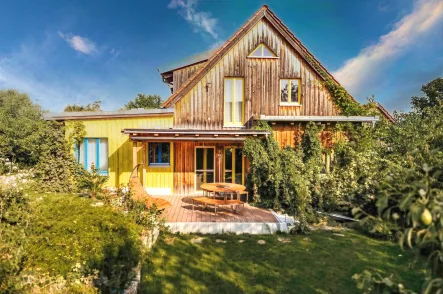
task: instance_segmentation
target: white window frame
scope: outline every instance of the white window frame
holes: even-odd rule
[[[245,87],[245,79],[242,77],[225,77],[223,83],[224,94],[223,101],[223,111],[225,111],[225,103],[226,95],[225,82],[227,79],[232,80],[232,89],[231,93],[232,97],[231,106],[231,121],[227,122],[225,119],[224,113],[223,112],[223,117],[224,127],[244,127],[244,111],[245,103],[244,101],[245,95],[244,91]],[[236,90],[235,85],[237,80],[241,80],[242,82],[242,89],[241,93],[242,93],[241,121],[239,122],[235,121],[235,115],[236,107],[235,105],[236,101],[235,96]]]
[[[268,47],[265,43],[261,43],[246,57],[249,58],[257,58],[272,59],[276,59],[280,58],[275,54],[275,52]],[[265,48],[273,54],[275,56],[264,56],[263,53],[263,48]],[[259,56],[252,56],[256,51],[261,50],[261,55]]]

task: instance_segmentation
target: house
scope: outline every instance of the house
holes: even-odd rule
[[[257,131],[252,128],[257,120],[267,120],[272,126],[275,136],[281,147],[294,146],[306,123],[312,121],[326,124],[325,139],[327,141],[334,123],[343,121],[376,123],[380,116],[343,116],[324,85],[325,76],[335,79],[265,4],[220,48],[200,54],[169,66],[160,70],[163,81],[171,88],[171,95],[164,103],[162,109],[109,112],[93,112],[50,114],[46,118],[63,121],[68,125],[73,121],[82,121],[86,129],[86,137],[76,152],[78,160],[88,168],[93,164],[98,167],[102,173],[110,175],[109,186],[116,186],[127,183],[133,167],[140,163],[145,163],[139,174],[147,191],[152,194],[192,194],[198,192],[203,182],[231,182],[244,184],[249,163],[242,154],[243,141],[250,136],[261,137],[269,135],[267,131]],[[381,117],[392,120],[388,112],[379,105]],[[312,66],[313,62],[319,67]]]

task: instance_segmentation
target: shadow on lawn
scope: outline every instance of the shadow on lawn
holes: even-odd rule
[[[416,281],[419,288],[420,282],[418,276],[409,269],[407,253],[401,253],[396,244],[374,240],[351,232],[345,232],[346,237],[335,236],[332,232],[323,231],[304,236],[288,236],[292,242],[284,244],[278,241],[278,235],[262,236],[243,235],[239,236],[227,235],[203,236],[205,240],[200,244],[193,244],[189,241],[196,235],[170,235],[161,239],[152,252],[151,262],[143,267],[141,293],[326,293],[354,293],[358,290],[351,278],[353,274],[369,269],[378,269],[381,274],[395,273],[410,283]],[[266,240],[266,245],[256,244],[259,239]],[[226,240],[226,243],[217,243],[216,239]],[[175,238],[172,244],[168,244],[172,238]],[[240,239],[246,240],[239,244]]]

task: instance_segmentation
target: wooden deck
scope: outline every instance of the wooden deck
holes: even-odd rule
[[[187,196],[172,195],[168,196],[154,196],[158,198],[162,198],[171,202],[172,206],[163,213],[167,223],[192,223],[201,222],[208,223],[206,222],[224,223],[228,222],[233,223],[278,223],[278,221],[270,211],[254,207],[246,203],[244,207],[239,205],[235,214],[230,207],[218,207],[216,216],[212,206],[208,207],[204,210],[199,206],[195,206],[193,212],[192,207],[192,198],[197,196]]]

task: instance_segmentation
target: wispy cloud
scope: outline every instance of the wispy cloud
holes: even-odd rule
[[[173,9],[177,9],[180,14],[188,23],[192,25],[195,30],[206,33],[210,35],[215,39],[218,39],[218,35],[216,31],[216,27],[218,20],[212,17],[210,13],[202,11],[198,11],[196,8],[197,4],[197,0],[170,0],[172,1],[168,4],[168,8]]]
[[[96,44],[87,38],[76,35],[68,34],[64,34],[60,32],[58,32],[59,36],[67,42],[70,47],[79,52],[88,55],[90,55],[98,51],[97,50]]]
[[[374,84],[378,82],[381,74],[386,71],[391,62],[398,58],[412,47],[421,46],[423,41],[421,37],[436,28],[441,29],[441,23],[443,12],[443,2],[440,0],[421,0],[416,3],[412,12],[398,21],[390,32],[380,37],[376,44],[365,48],[355,57],[348,60],[333,74],[352,94],[359,93],[363,88],[367,88],[370,83]]]
[[[23,42],[19,47],[7,54],[0,56],[0,88],[11,88],[28,93],[33,101],[36,101],[46,109],[54,111],[61,111],[65,105],[75,103],[86,104],[98,99],[104,101],[104,104],[110,104],[110,100],[113,95],[112,90],[109,90],[110,86],[101,80],[94,80],[89,74],[81,75],[76,75],[60,65],[62,59],[67,58],[60,53],[57,46],[60,42],[57,35],[53,33],[47,33],[46,38],[42,41],[37,43],[33,42]]]

